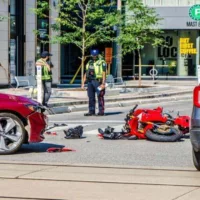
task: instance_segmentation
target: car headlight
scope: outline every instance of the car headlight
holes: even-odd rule
[[[25,104],[25,108],[26,107],[30,110],[35,112],[38,111],[38,106],[36,105],[29,104]]]

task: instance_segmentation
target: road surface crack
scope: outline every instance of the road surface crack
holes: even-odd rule
[[[179,196],[172,199],[173,200],[177,200],[188,194],[189,194],[195,191],[200,189],[199,187],[198,187],[194,189]]]
[[[35,173],[40,172],[51,169],[57,168],[59,166],[54,166],[50,167],[43,169],[33,171],[20,175],[15,177],[15,179],[19,179],[24,177],[23,176],[29,175]]]

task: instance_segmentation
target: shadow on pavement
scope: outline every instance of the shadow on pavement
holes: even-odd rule
[[[106,111],[105,116],[114,115],[118,115],[123,113],[125,112],[107,112]]]
[[[47,149],[50,148],[62,148],[66,146],[62,145],[61,145],[49,143],[29,143],[31,144],[26,144],[22,145],[22,148],[15,154],[21,154],[30,153],[37,152],[35,153],[47,152]]]

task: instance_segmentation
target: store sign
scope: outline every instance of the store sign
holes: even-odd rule
[[[113,54],[112,56],[113,52],[112,48],[105,48],[105,59],[106,63],[111,64],[112,62],[112,58]]]
[[[189,27],[200,27],[200,22],[194,21],[188,21],[187,23],[186,21],[186,26]]]
[[[200,4],[195,4],[197,5],[193,5],[189,10],[189,16],[194,20],[196,21],[187,21],[186,23],[186,27],[200,27],[200,8]],[[198,20],[199,22],[197,22]]]
[[[194,43],[190,42],[190,38],[180,38],[180,54],[197,54],[197,50],[194,46]]]
[[[167,35],[169,36],[163,36],[163,40],[165,41],[165,45],[158,47],[158,57],[163,58],[161,57],[168,58],[176,58],[177,56],[177,45],[175,45],[175,43],[176,39],[171,36]]]
[[[189,10],[189,16],[194,20],[198,20],[196,21],[200,20],[200,4],[195,4],[197,5],[193,5]]]

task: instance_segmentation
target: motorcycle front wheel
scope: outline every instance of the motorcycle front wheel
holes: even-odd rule
[[[174,128],[170,128],[170,132],[167,134],[161,134],[157,132],[155,131],[157,130],[147,130],[146,135],[147,139],[152,141],[161,142],[174,142],[178,141],[182,138],[182,134],[178,129]]]

